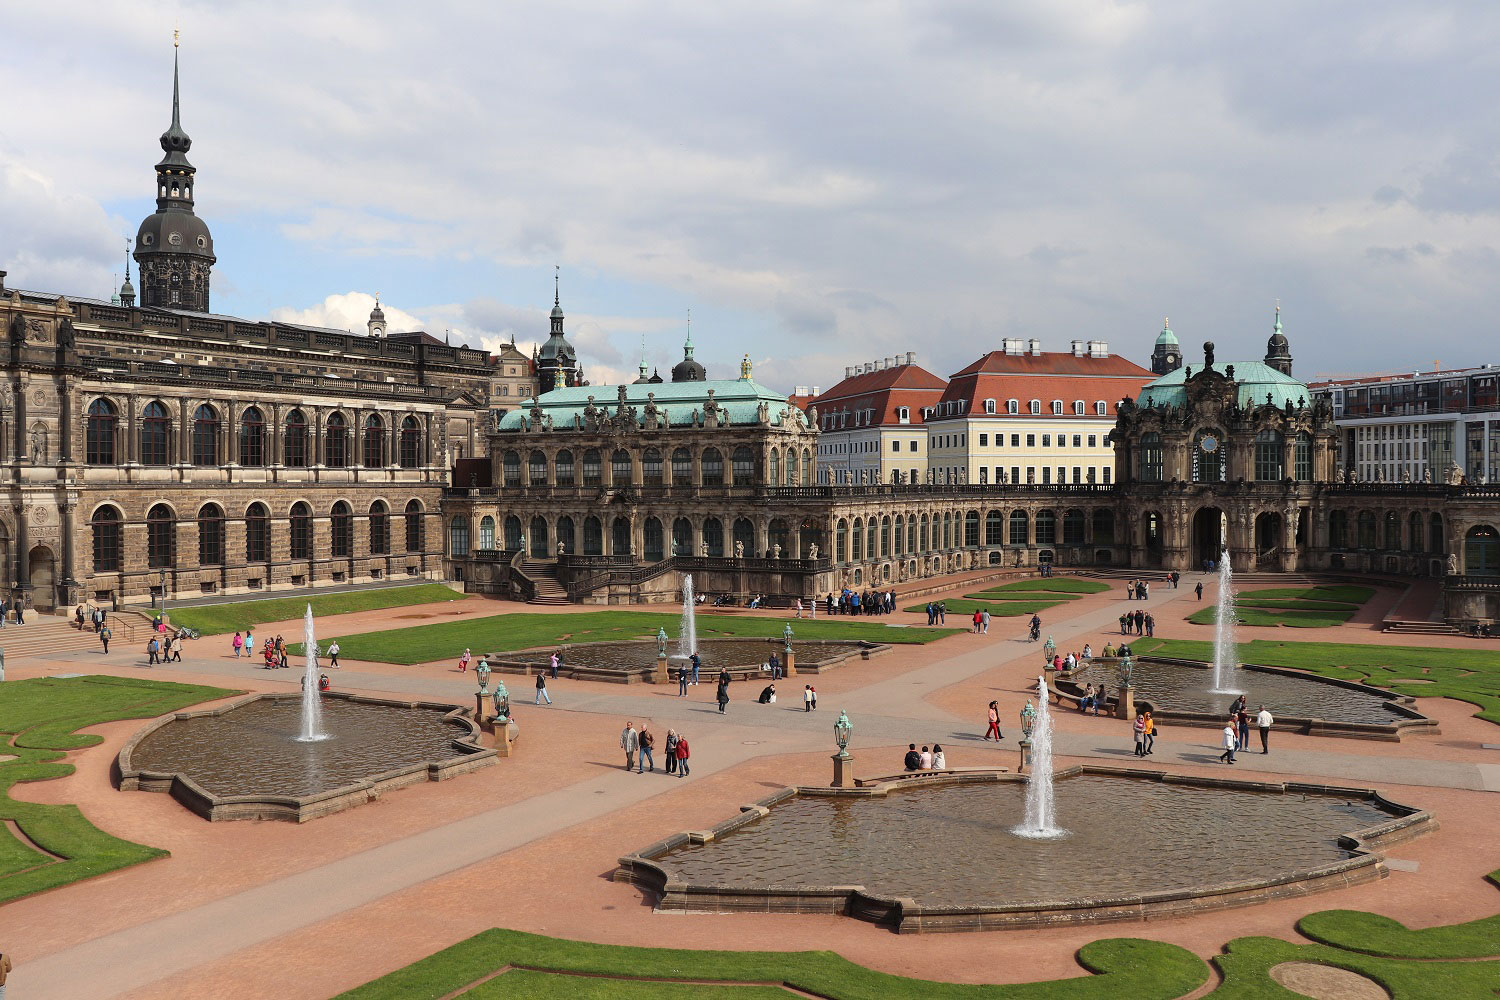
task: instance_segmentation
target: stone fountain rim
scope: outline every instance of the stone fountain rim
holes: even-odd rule
[[[1298,782],[1271,782],[1174,774],[1165,771],[1087,764],[1055,771],[1055,780],[1091,775],[1252,792],[1356,797],[1394,814],[1389,821],[1339,835],[1338,844],[1353,856],[1323,865],[1228,884],[1108,897],[1088,897],[1014,904],[945,906],[920,904],[910,897],[878,895],[862,885],[734,886],[682,882],[658,862],[662,855],[680,846],[701,844],[720,838],[769,814],[773,807],[800,795],[823,797],[884,797],[894,790],[913,791],[966,783],[1027,781],[1002,769],[979,768],[940,773],[917,783],[906,777],[883,779],[852,789],[792,785],[740,808],[740,813],[705,831],[684,831],[618,859],[614,878],[656,895],[656,909],[686,911],[833,912],[892,926],[899,933],[1031,928],[1189,914],[1323,891],[1386,877],[1389,873],[1380,850],[1439,828],[1433,812],[1389,800],[1376,789]]]
[[[416,761],[338,787],[303,796],[254,793],[239,795],[221,795],[211,792],[183,771],[155,771],[134,766],[133,754],[142,741],[174,721],[205,717],[218,717],[261,701],[284,702],[301,701],[301,692],[274,692],[243,695],[216,707],[172,713],[153,720],[127,740],[115,759],[116,779],[121,790],[165,791],[187,808],[210,821],[241,819],[275,819],[302,823],[374,800],[383,793],[423,780],[441,780],[495,763],[499,750],[481,745],[481,730],[468,709],[445,702],[374,697],[346,692],[320,692],[321,697],[354,703],[444,712],[444,719],[466,730],[450,742],[456,755],[437,761]]]

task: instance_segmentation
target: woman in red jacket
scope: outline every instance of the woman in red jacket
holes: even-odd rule
[[[684,735],[678,734],[675,752],[679,777],[684,777],[688,775],[690,770],[688,761],[690,756],[690,751],[687,739]]]

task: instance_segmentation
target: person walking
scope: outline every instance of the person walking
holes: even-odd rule
[[[1135,742],[1134,755],[1142,758],[1145,754],[1145,737],[1146,723],[1144,714],[1138,714],[1133,724],[1134,744]]]
[[[244,643],[243,637],[239,631],[235,631],[232,641],[232,647],[233,655],[237,660],[241,655]]]
[[[327,652],[330,659],[329,666],[336,669],[340,668],[339,660],[340,646],[336,640],[329,645]]]
[[[1263,755],[1268,754],[1269,731],[1274,723],[1274,718],[1264,705],[1261,705],[1256,719]]]
[[[988,705],[988,727],[984,738],[987,742],[992,736],[998,742],[1004,739],[999,727],[1000,714],[997,701],[993,700]]]
[[[685,735],[679,734],[677,739],[676,756],[679,777],[687,777],[690,772],[689,760],[690,756],[690,748]]]
[[[716,701],[718,705],[718,710],[720,714],[725,714],[727,706],[730,700],[727,680],[721,678],[718,684],[716,692]]]
[[[1240,706],[1235,716],[1238,730],[1238,747],[1242,749],[1247,748],[1249,744],[1250,717],[1242,695]]]
[[[654,773],[654,736],[651,732],[647,723],[643,722],[638,734],[639,744],[639,753],[637,773],[644,773],[649,764],[649,769]]]
[[[111,630],[106,626],[100,630],[98,634],[103,647],[103,653],[108,655],[109,647],[109,643],[112,636]]]
[[[678,741],[678,737],[675,730],[669,729],[667,733],[664,745],[664,770],[666,774],[671,775],[675,774],[677,769],[677,762],[676,753]]]
[[[253,636],[253,631],[250,627],[245,630],[244,646],[245,656],[248,658],[255,656],[255,646]]]
[[[677,667],[677,673],[679,685],[679,697],[687,697],[688,679],[688,667],[684,664]]]
[[[816,688],[810,685],[809,684],[808,689],[810,695],[811,709],[816,711],[817,705],[817,695]]]
[[[804,703],[804,712],[811,712],[813,699],[811,685],[804,685],[804,693],[803,697]]]
[[[459,659],[458,669],[460,673],[466,672],[471,659],[471,651],[467,647]]]
[[[180,634],[170,639],[171,658],[172,662],[181,662],[182,658],[182,653],[185,643],[184,637]]]
[[[1200,581],[1195,585],[1196,599],[1201,602],[1203,593],[1203,583]]]
[[[1145,615],[1144,622],[1146,636],[1150,637],[1154,636],[1154,631],[1155,621],[1153,616],[1149,613]]]
[[[971,625],[972,625],[972,634],[979,634],[981,629],[981,617],[980,610],[977,609],[973,612]]]
[[[1154,751],[1155,722],[1151,711],[1147,710],[1144,714],[1145,727],[1144,732],[1144,745],[1145,743],[1144,755],[1151,755]]]
[[[692,677],[691,684],[695,687],[699,682],[699,675],[701,664],[701,659],[695,649],[690,656]]]
[[[624,767],[628,771],[634,768],[635,761],[635,755],[639,745],[639,741],[637,732],[633,725],[633,721],[627,721],[626,726],[620,736],[620,747],[625,753],[626,762]]]
[[[148,642],[147,648],[148,656],[148,666],[156,665],[159,661],[160,642],[154,635]]]
[[[536,694],[534,700],[534,704],[540,704],[544,698],[549,707],[552,703],[546,685],[547,679],[545,673],[539,672],[536,677]],[[644,723],[642,731],[644,733]]]
[[[558,670],[561,660],[561,653],[555,650],[550,656],[549,665],[549,679],[556,679],[558,675]]]
[[[980,630],[981,634],[987,634],[990,622],[990,613],[988,609],[981,609],[981,626]]]
[[[1235,728],[1235,721],[1232,716],[1222,731],[1222,743],[1224,750],[1218,759],[1223,762],[1230,764],[1235,764],[1235,752],[1237,745],[1237,740]]]

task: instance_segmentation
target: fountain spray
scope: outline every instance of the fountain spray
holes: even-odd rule
[[[320,741],[328,738],[323,728],[321,714],[321,698],[319,690],[318,647],[316,643],[312,608],[309,602],[306,608],[304,623],[304,640],[305,666],[302,695],[301,726],[297,741],[306,742]]]
[[[1027,784],[1024,819],[1022,825],[1011,830],[1014,834],[1031,839],[1055,839],[1066,835],[1067,831],[1057,826],[1055,818],[1052,749],[1052,725],[1049,706],[1050,696],[1044,675],[1038,678],[1038,706],[1033,730],[1030,738],[1032,770]]]
[[[1218,580],[1219,588],[1215,621],[1213,672],[1211,692],[1219,694],[1239,694],[1243,692],[1233,687],[1237,665],[1237,653],[1235,637],[1235,626],[1237,619],[1232,582],[1232,568],[1227,550],[1220,552]]]
[[[697,651],[694,584],[692,574],[686,574],[683,578],[682,588],[683,596],[683,607],[680,625],[678,652],[679,656],[687,658]]]

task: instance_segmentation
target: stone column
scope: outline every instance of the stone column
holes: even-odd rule
[[[22,465],[30,464],[30,453],[26,437],[27,431],[27,393],[29,389],[28,380],[23,376],[16,385],[14,396],[15,401],[14,434],[15,460]]]
[[[18,589],[28,592],[31,588],[29,573],[29,550],[27,510],[24,502],[13,503],[13,510],[16,526],[16,570],[14,578]]]
[[[177,458],[177,464],[184,466],[191,465],[191,411],[196,407],[191,399],[184,398],[176,400],[179,407],[179,424],[175,449],[169,451],[175,450]]]
[[[310,465],[317,467],[321,467],[325,465],[326,458],[325,451],[326,444],[324,430],[323,407],[313,407],[309,428],[309,433],[312,439],[309,451]]]
[[[138,412],[139,406],[137,398],[133,394],[126,397],[126,407],[127,407],[124,449],[123,449],[127,464],[137,464],[139,459],[139,435]]]
[[[67,606],[73,605],[75,600],[75,591],[79,584],[75,577],[75,554],[74,550],[77,540],[75,533],[75,518],[77,502],[69,497],[60,505],[61,523],[61,534],[60,543],[62,563],[61,595],[63,604]]]
[[[71,463],[74,458],[74,433],[75,433],[73,380],[67,376],[63,376],[60,395],[60,458],[63,463]],[[65,532],[64,539],[68,537]]]

